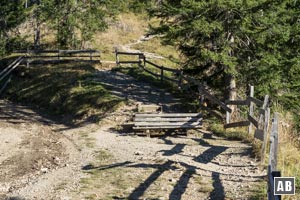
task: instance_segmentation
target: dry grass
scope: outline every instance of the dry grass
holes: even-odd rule
[[[158,59],[151,61],[156,64],[166,66],[164,67],[176,68],[180,68],[180,64],[179,63],[182,59],[179,52],[174,46],[166,45],[162,43],[161,38],[157,37],[156,37],[152,39],[132,46],[132,47],[141,51],[152,53],[154,53],[158,55],[162,56],[166,59]]]
[[[280,115],[279,132],[279,155],[277,167],[281,172],[281,176],[288,177],[295,177],[296,179],[296,196],[286,196],[285,199],[300,199],[300,149],[296,147],[295,143],[294,142],[294,138],[291,137],[292,134],[291,134],[294,130],[292,118],[292,116],[288,113]]]
[[[135,41],[139,38],[146,33],[148,26],[148,21],[146,16],[139,14],[139,15],[131,13],[123,13],[118,16],[116,22],[111,22],[111,23],[107,31],[103,32],[99,32],[95,35],[93,43],[93,47],[102,51],[102,60],[114,60],[115,58],[114,51],[114,47],[119,47],[120,45],[124,45]]]

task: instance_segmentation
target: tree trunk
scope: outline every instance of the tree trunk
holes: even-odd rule
[[[228,99],[229,100],[236,100],[237,96],[236,86],[236,82],[235,78],[232,74],[228,74],[227,77],[228,85],[227,83],[228,87],[227,91]],[[234,115],[234,113],[236,109],[236,105],[231,105],[229,106],[232,110],[231,116],[233,117]]]
[[[37,49],[39,48],[40,44],[40,23],[41,22],[37,21],[35,33],[34,38],[34,48]]]

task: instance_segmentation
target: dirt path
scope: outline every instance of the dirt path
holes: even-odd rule
[[[139,50],[133,49],[132,46],[139,44],[146,41],[150,40],[155,37],[157,36],[146,36],[144,35],[142,36],[134,42],[128,44],[122,45],[119,46],[120,50],[127,52],[138,53],[142,53],[149,59],[164,59],[166,58],[162,56],[154,53],[147,52],[143,52]]]
[[[99,126],[95,124],[74,128],[59,124],[40,114],[26,107],[16,105],[6,101],[0,101],[0,199],[51,199],[55,200],[64,199],[172,199],[232,199],[247,198],[261,180],[265,173],[258,169],[258,163],[250,157],[251,151],[251,146],[240,141],[228,141],[204,130],[198,131],[186,136],[168,136],[152,138],[140,137],[118,130],[119,125],[130,117],[138,103],[151,104],[163,103],[165,112],[178,111],[180,101],[167,92],[117,72],[99,70],[95,78],[111,89],[115,95],[128,99],[130,103],[109,114],[101,122]]]

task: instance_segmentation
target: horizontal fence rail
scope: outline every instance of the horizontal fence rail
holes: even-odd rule
[[[7,86],[8,84],[11,80],[11,74],[22,62],[24,58],[24,56],[21,56],[16,59],[10,64],[6,67],[0,72],[0,95],[1,95]]]
[[[100,62],[100,51],[96,50],[31,50],[27,49],[29,50],[21,50],[13,52],[15,53],[23,53],[27,55],[25,56],[27,65],[28,67],[30,63],[42,63],[49,62],[53,63],[67,61],[73,61],[94,62]]]

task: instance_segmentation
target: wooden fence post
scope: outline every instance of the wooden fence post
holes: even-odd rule
[[[115,48],[116,62],[117,67],[119,64],[118,50],[119,49]]]
[[[57,57],[58,55],[58,60],[60,60],[60,50],[58,50],[58,54]]]
[[[182,82],[183,72],[181,69],[179,73],[178,87],[180,90],[181,88]]]
[[[270,117],[268,116],[270,112],[270,108],[266,108],[265,110],[264,108],[264,121],[262,125],[263,125],[263,135],[264,135],[263,137],[261,155],[262,160],[261,161],[263,165],[265,161],[265,155],[268,138],[267,140],[268,131],[267,133],[268,128],[269,120]]]
[[[266,109],[268,105],[269,100],[269,96],[267,95],[265,95],[264,101],[262,107],[263,110],[267,110]],[[259,122],[260,124],[263,123],[263,114],[260,114],[259,118]]]
[[[229,124],[230,123],[230,119],[231,115],[230,117],[230,112],[226,111],[226,124]]]
[[[164,71],[164,66],[161,66],[161,83],[163,83]]]
[[[254,109],[254,104],[251,100],[250,102],[249,105],[249,114],[252,118],[253,117]],[[250,95],[249,95],[250,97],[254,97],[254,86],[250,86]],[[252,128],[253,126],[251,122],[248,128],[248,133],[250,134],[252,132]]]
[[[92,61],[92,51],[90,51],[90,61]]]
[[[275,171],[277,167],[277,163],[278,145],[278,113],[274,113],[274,118],[272,120],[272,124],[270,138],[270,153],[269,162],[272,171]]]

